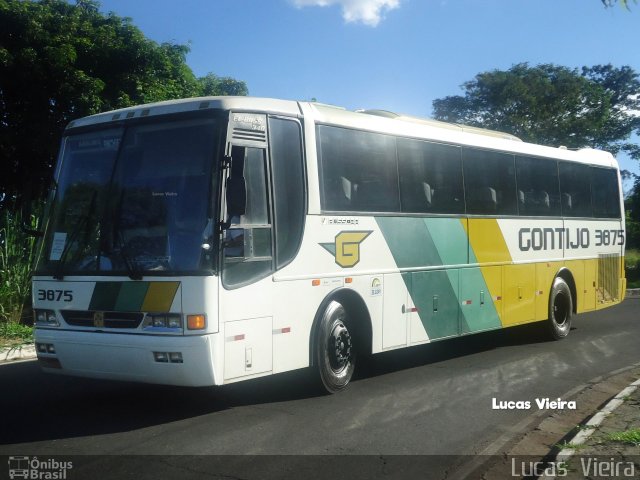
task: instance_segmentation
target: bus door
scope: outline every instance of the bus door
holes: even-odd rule
[[[269,185],[270,172],[268,159],[266,115],[231,112],[230,117],[226,150],[222,170],[221,232],[221,287],[219,291],[219,310],[220,328],[224,341],[224,382],[270,372],[272,367],[273,282],[271,276],[273,269],[273,252],[272,211]]]

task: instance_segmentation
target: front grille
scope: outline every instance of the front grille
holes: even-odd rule
[[[619,289],[620,267],[620,256],[616,254],[600,254],[598,260],[598,286],[597,290],[598,296],[598,301],[601,303],[607,303],[619,300]]]
[[[133,329],[138,327],[143,319],[144,314],[139,312],[104,312],[104,327],[100,328],[114,328]],[[62,310],[61,314],[66,323],[73,326],[92,327],[96,326],[94,323],[94,315],[97,311]]]

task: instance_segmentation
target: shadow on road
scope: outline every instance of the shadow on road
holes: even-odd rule
[[[105,381],[43,374],[35,361],[0,366],[0,383],[3,387],[0,403],[4,426],[0,431],[0,445],[24,443],[130,431],[210,414],[239,406],[300,400],[322,395],[317,386],[314,369],[306,369],[220,387],[204,388],[187,388]],[[454,358],[503,347],[538,343],[546,340],[538,325],[527,326],[485,333],[380,354],[359,362],[355,381],[387,374],[404,369],[443,362]]]

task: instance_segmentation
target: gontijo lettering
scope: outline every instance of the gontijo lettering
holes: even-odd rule
[[[591,244],[591,235],[589,229],[585,228],[577,228],[573,229],[565,228],[528,228],[527,227],[519,229],[519,247],[521,251],[526,251],[553,250],[589,248]],[[598,246],[624,245],[624,230],[594,230],[595,244],[593,245]]]

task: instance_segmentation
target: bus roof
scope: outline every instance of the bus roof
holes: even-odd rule
[[[180,99],[135,106],[97,114],[72,121],[67,128],[76,128],[129,119],[210,109],[260,112],[308,118],[316,122],[389,134],[504,151],[525,155],[540,156],[617,168],[617,162],[610,153],[589,148],[570,150],[563,147],[551,147],[524,142],[512,135],[507,133],[399,114],[382,110],[368,110],[350,111],[340,107],[313,102],[305,102],[255,97],[245,97],[217,96]]]

